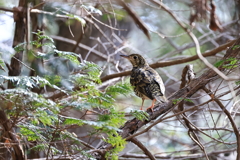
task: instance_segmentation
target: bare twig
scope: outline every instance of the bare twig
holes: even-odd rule
[[[139,147],[151,160],[156,160],[156,159],[146,147],[139,141],[135,138],[131,138],[130,141]]]
[[[142,22],[142,21],[136,14],[123,0],[119,0],[118,2],[127,12],[132,18],[134,21],[138,26],[144,33],[147,37],[150,41],[150,37],[147,26]]]
[[[196,37],[182,22],[167,8],[164,4],[159,1],[154,0],[150,0],[153,2],[159,5],[163,9],[176,20],[176,21],[188,34],[195,44],[196,48],[196,52],[198,56],[205,64],[207,66],[216,72],[219,76],[225,80],[229,81],[238,80],[240,79],[240,76],[238,76],[228,77],[224,74],[218,69],[212,65],[212,64],[208,62],[206,58],[201,54],[200,47],[199,43]]]
[[[92,52],[98,56],[103,58],[106,59],[108,58],[106,55],[90,47],[80,43],[79,42],[78,47],[79,47]],[[52,38],[56,40],[62,41],[70,44],[76,45],[78,43],[74,40],[73,40],[66,38],[58,36],[52,35],[51,36]]]
[[[240,80],[240,76],[235,76],[229,77],[227,76],[218,69],[215,67],[210,63],[208,61],[202,54],[200,50],[200,46],[198,41],[195,35],[191,32],[189,32],[189,34],[192,38],[194,42],[196,45],[196,51],[198,56],[205,64],[207,66],[213,70],[222,78],[227,81],[231,81]]]
[[[157,124],[164,121],[164,120],[169,119],[173,117],[175,117],[189,111],[193,111],[199,108],[199,107],[204,105],[212,101],[210,100],[207,101],[201,104],[190,108],[185,110],[180,111],[180,112],[173,114],[175,115],[166,116],[168,117],[161,116],[165,118],[160,118],[154,122],[146,128],[143,130],[127,137],[126,140],[127,140],[140,135],[147,132],[148,131]],[[180,105],[178,104],[182,102],[179,102],[179,103],[173,106],[172,108],[174,108],[174,106]]]
[[[174,160],[178,159],[182,160],[185,159],[189,159],[191,158],[196,159],[205,157],[205,154],[201,154],[201,153],[196,154],[180,155],[175,155],[169,154],[171,155],[165,155],[169,153],[160,153],[164,155],[156,155],[154,156],[158,159],[174,159]],[[130,153],[119,156],[121,157],[128,158],[141,159],[148,158],[147,156],[142,154],[143,155],[137,154],[128,154]],[[222,153],[228,153],[236,151],[236,148],[232,148],[234,149],[230,149],[214,151],[208,153],[208,156],[214,155]],[[179,154],[179,152],[176,153]]]
[[[231,115],[231,114],[225,107],[214,95],[215,94],[212,94],[211,90],[210,90],[205,87],[203,87],[203,89],[212,99],[213,100],[217,103],[222,110],[227,116],[231,124],[235,134],[237,141],[237,150],[238,154],[237,155],[237,159],[240,159],[240,154],[239,156],[240,150],[240,136],[238,128],[235,123]]]
[[[184,111],[182,114],[182,116],[186,126],[188,129],[188,134],[191,139],[197,144],[204,153],[206,157],[206,159],[209,159],[206,152],[205,148],[200,141],[197,135],[194,130],[194,129],[191,125],[191,124],[186,115]],[[184,67],[182,74],[182,76],[180,88],[181,89],[186,86],[187,83],[191,83],[189,82],[194,79],[195,76],[193,70],[193,65],[188,65]],[[178,109],[179,111],[183,111],[184,109],[184,101],[181,101],[178,106]]]

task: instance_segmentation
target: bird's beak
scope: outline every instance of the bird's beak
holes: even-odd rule
[[[128,55],[120,55],[121,57],[129,59],[127,58],[129,58]]]

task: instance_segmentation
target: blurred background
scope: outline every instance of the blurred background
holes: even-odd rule
[[[166,96],[169,96],[179,89],[181,82],[183,68],[188,64],[192,64],[196,77],[200,76],[207,68],[203,62],[197,58],[190,61],[186,59],[196,55],[195,45],[186,30],[193,32],[199,41],[202,54],[218,48],[223,45],[239,37],[240,33],[240,23],[239,19],[240,9],[240,0],[161,0],[130,0],[126,1],[96,0],[64,0],[50,1],[33,0],[28,3],[31,9],[30,39],[34,39],[32,32],[42,31],[53,39],[57,50],[77,53],[80,62],[88,61],[96,63],[102,70],[101,77],[102,83],[99,89],[104,89],[119,82],[129,82],[129,77],[127,73],[122,75],[120,73],[131,70],[132,66],[127,60],[120,58],[120,54],[138,53],[145,57],[149,64],[157,64],[155,68],[162,78],[166,87]],[[199,138],[210,154],[210,159],[235,159],[236,140],[232,130],[224,114],[214,102],[204,103],[210,99],[204,91],[200,91],[190,98],[190,102],[185,103],[186,108],[199,105],[198,109],[193,112],[186,113],[191,122],[210,136],[198,133]],[[156,125],[147,132],[137,137],[154,155],[164,158],[175,159],[205,159],[204,155],[193,141],[189,138],[188,131],[180,117],[173,116]],[[24,54],[23,62],[35,70],[34,74],[28,67],[23,66],[21,75],[33,76],[38,75],[57,75],[64,77],[61,81],[61,86],[70,90],[75,87],[63,79],[75,74],[76,64],[53,56],[46,61],[42,61],[29,54]],[[12,0],[0,0],[0,48],[1,56],[6,64],[11,64],[11,58],[14,53],[13,42],[15,27],[13,8],[18,6],[18,1]],[[238,94],[233,95],[227,82],[219,79],[207,85],[218,95],[225,94],[219,98],[227,109],[232,109],[235,103],[234,98],[239,99]],[[126,96],[118,96],[115,102],[117,110],[128,113],[132,110],[141,108],[141,99],[133,94]],[[130,142],[120,154],[119,159],[145,159],[143,152],[135,145]],[[225,48],[206,58],[213,65],[220,60],[226,52]],[[236,108],[235,121],[239,125],[239,114]],[[239,75],[239,67],[228,74]],[[80,129],[75,134],[83,135],[87,131]],[[145,101],[145,109],[150,105],[152,101]],[[0,75],[8,75],[8,72],[1,70]],[[42,52],[48,52],[48,47],[43,47]],[[233,82],[229,83],[234,88],[238,86]],[[70,111],[65,114],[78,114]],[[125,119],[130,119],[133,117],[128,115]],[[173,115],[177,110],[166,115]],[[173,62],[168,64],[163,62]],[[99,143],[93,143],[95,146]]]

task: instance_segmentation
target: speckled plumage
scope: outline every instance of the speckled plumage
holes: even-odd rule
[[[154,105],[155,101],[162,102],[166,102],[167,100],[164,95],[165,91],[165,89],[164,85],[160,76],[154,69],[150,67],[146,61],[141,55],[137,54],[132,54],[128,56],[124,55],[120,55],[125,58],[126,58],[132,63],[133,67],[131,73],[130,84],[134,87],[134,91],[136,95],[142,98],[142,105],[143,107],[144,100],[147,99],[153,100],[152,104],[149,108],[153,110]]]

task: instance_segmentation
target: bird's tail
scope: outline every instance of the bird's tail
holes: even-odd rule
[[[166,97],[163,95],[164,96],[160,96],[156,97],[156,100],[159,102],[163,103],[168,101]]]

